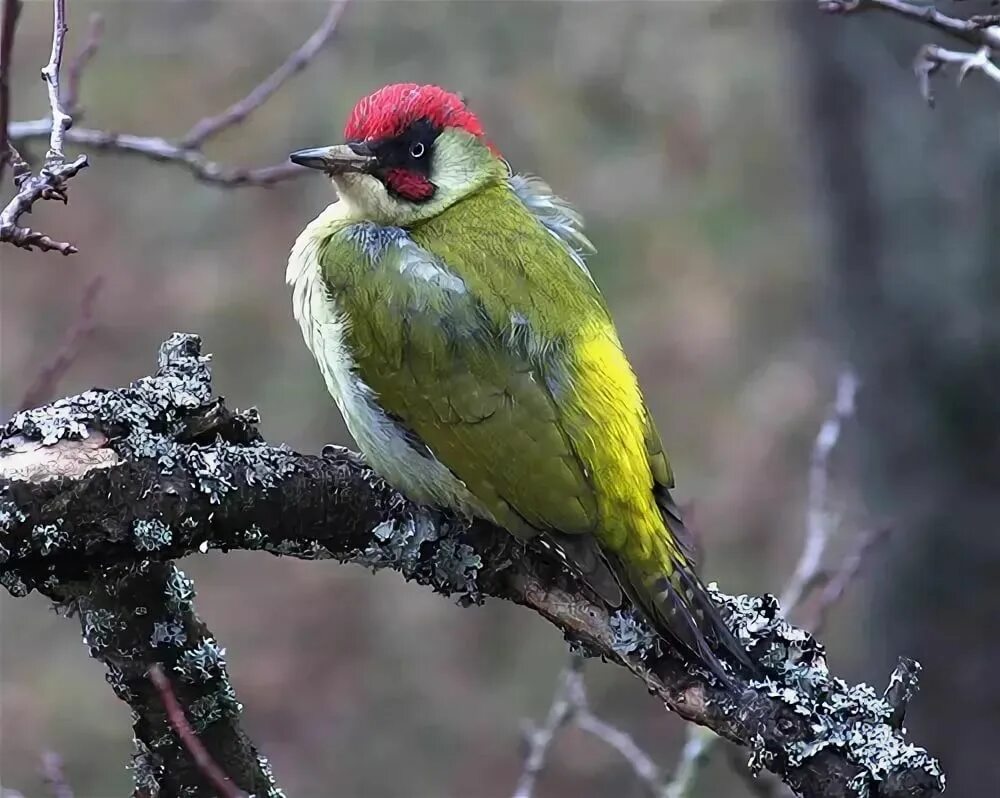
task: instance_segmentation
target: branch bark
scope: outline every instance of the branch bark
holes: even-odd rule
[[[943,777],[933,757],[906,742],[895,720],[901,711],[864,685],[850,687],[829,674],[822,647],[806,632],[787,624],[774,597],[716,595],[735,633],[761,662],[768,678],[730,692],[660,648],[654,636],[630,612],[612,612],[558,564],[490,525],[468,522],[412,505],[369,471],[357,456],[340,448],[314,457],[265,444],[256,430],[256,412],[234,413],[212,395],[209,370],[196,336],[175,335],[161,347],[159,371],[123,389],[92,391],[14,416],[0,438],[0,584],[17,597],[36,589],[80,612],[91,653],[109,666],[109,679],[137,714],[140,775],[158,782],[162,795],[209,795],[211,789],[170,728],[145,674],[156,661],[190,681],[192,693],[177,696],[212,756],[243,791],[259,792],[270,776],[238,725],[239,711],[215,642],[190,608],[192,588],[169,561],[207,548],[264,550],[273,554],[356,563],[375,569],[389,567],[468,606],[492,596],[531,608],[557,627],[578,651],[623,666],[676,713],[752,750],[752,767],[772,770],[802,796],[832,798],[854,796],[877,782],[881,798],[931,796],[943,789]],[[893,692],[903,704],[913,690]]]

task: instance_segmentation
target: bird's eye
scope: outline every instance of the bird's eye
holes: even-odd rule
[[[424,156],[425,152],[425,147],[423,143],[418,141],[411,144],[409,149],[409,153],[412,158],[418,159]]]

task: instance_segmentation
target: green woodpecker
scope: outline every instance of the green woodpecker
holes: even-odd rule
[[[340,197],[307,226],[293,246],[287,269],[296,320],[350,431],[371,467],[411,500],[494,522],[519,538],[533,539],[558,552],[599,595],[616,607],[624,590],[657,630],[723,679],[729,679],[717,653],[751,668],[747,654],[727,628],[692,567],[689,537],[669,492],[675,482],[657,432],[604,301],[584,262],[590,247],[579,215],[538,178],[515,176],[460,97],[435,86],[389,85],[360,101],[347,120],[344,144],[294,152],[291,161],[329,174]]]

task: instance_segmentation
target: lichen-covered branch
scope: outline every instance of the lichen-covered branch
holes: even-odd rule
[[[155,719],[137,735],[159,760],[172,762],[154,777],[176,779],[185,751],[163,728],[163,708],[139,674],[155,659],[175,673],[210,634],[191,616],[170,617],[170,610],[191,612],[168,599],[166,584],[176,578],[170,560],[210,548],[263,550],[273,554],[356,563],[374,569],[389,567],[468,606],[492,595],[530,608],[554,624],[580,652],[625,666],[674,712],[750,749],[753,767],[771,769],[802,796],[833,798],[860,795],[877,781],[882,798],[937,795],[944,783],[938,765],[925,751],[907,743],[896,721],[898,710],[868,686],[850,686],[828,673],[822,648],[809,634],[786,623],[774,598],[716,594],[735,632],[761,662],[768,677],[731,692],[659,648],[655,637],[630,613],[610,610],[558,564],[490,525],[469,523],[412,505],[376,477],[355,454],[339,449],[314,457],[266,444],[257,432],[255,412],[234,413],[212,395],[208,363],[195,336],[175,335],[162,346],[158,373],[118,390],[95,390],[14,416],[0,438],[0,583],[15,597],[36,589],[80,607],[103,643],[92,653],[115,652],[110,664],[130,678],[120,694],[140,717]],[[191,689],[205,693],[179,696],[189,717],[202,699],[208,739],[219,721],[227,723],[227,739],[240,740],[233,703],[217,670],[207,688],[195,677]],[[248,760],[235,743],[228,751],[208,749],[231,777],[238,780]],[[204,782],[189,782],[195,794]]]
[[[242,709],[229,680],[224,651],[195,612],[192,604],[195,593],[193,582],[172,563],[140,559],[96,569],[85,578],[49,581],[38,588],[67,613],[78,617],[91,656],[106,665],[106,679],[116,695],[133,709],[134,752],[131,765],[137,798],[219,796],[218,788],[189,751],[185,740],[178,734],[156,686],[147,676],[151,667],[158,666],[171,675],[174,691],[202,745],[215,761],[224,762],[226,775],[240,791],[258,798],[283,798],[273,780],[267,761],[260,755],[239,724]],[[53,525],[46,534],[57,540],[65,526]]]

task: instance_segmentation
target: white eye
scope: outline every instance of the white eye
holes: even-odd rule
[[[412,158],[417,159],[421,158],[425,153],[425,147],[423,143],[418,141],[410,145],[409,153]]]

